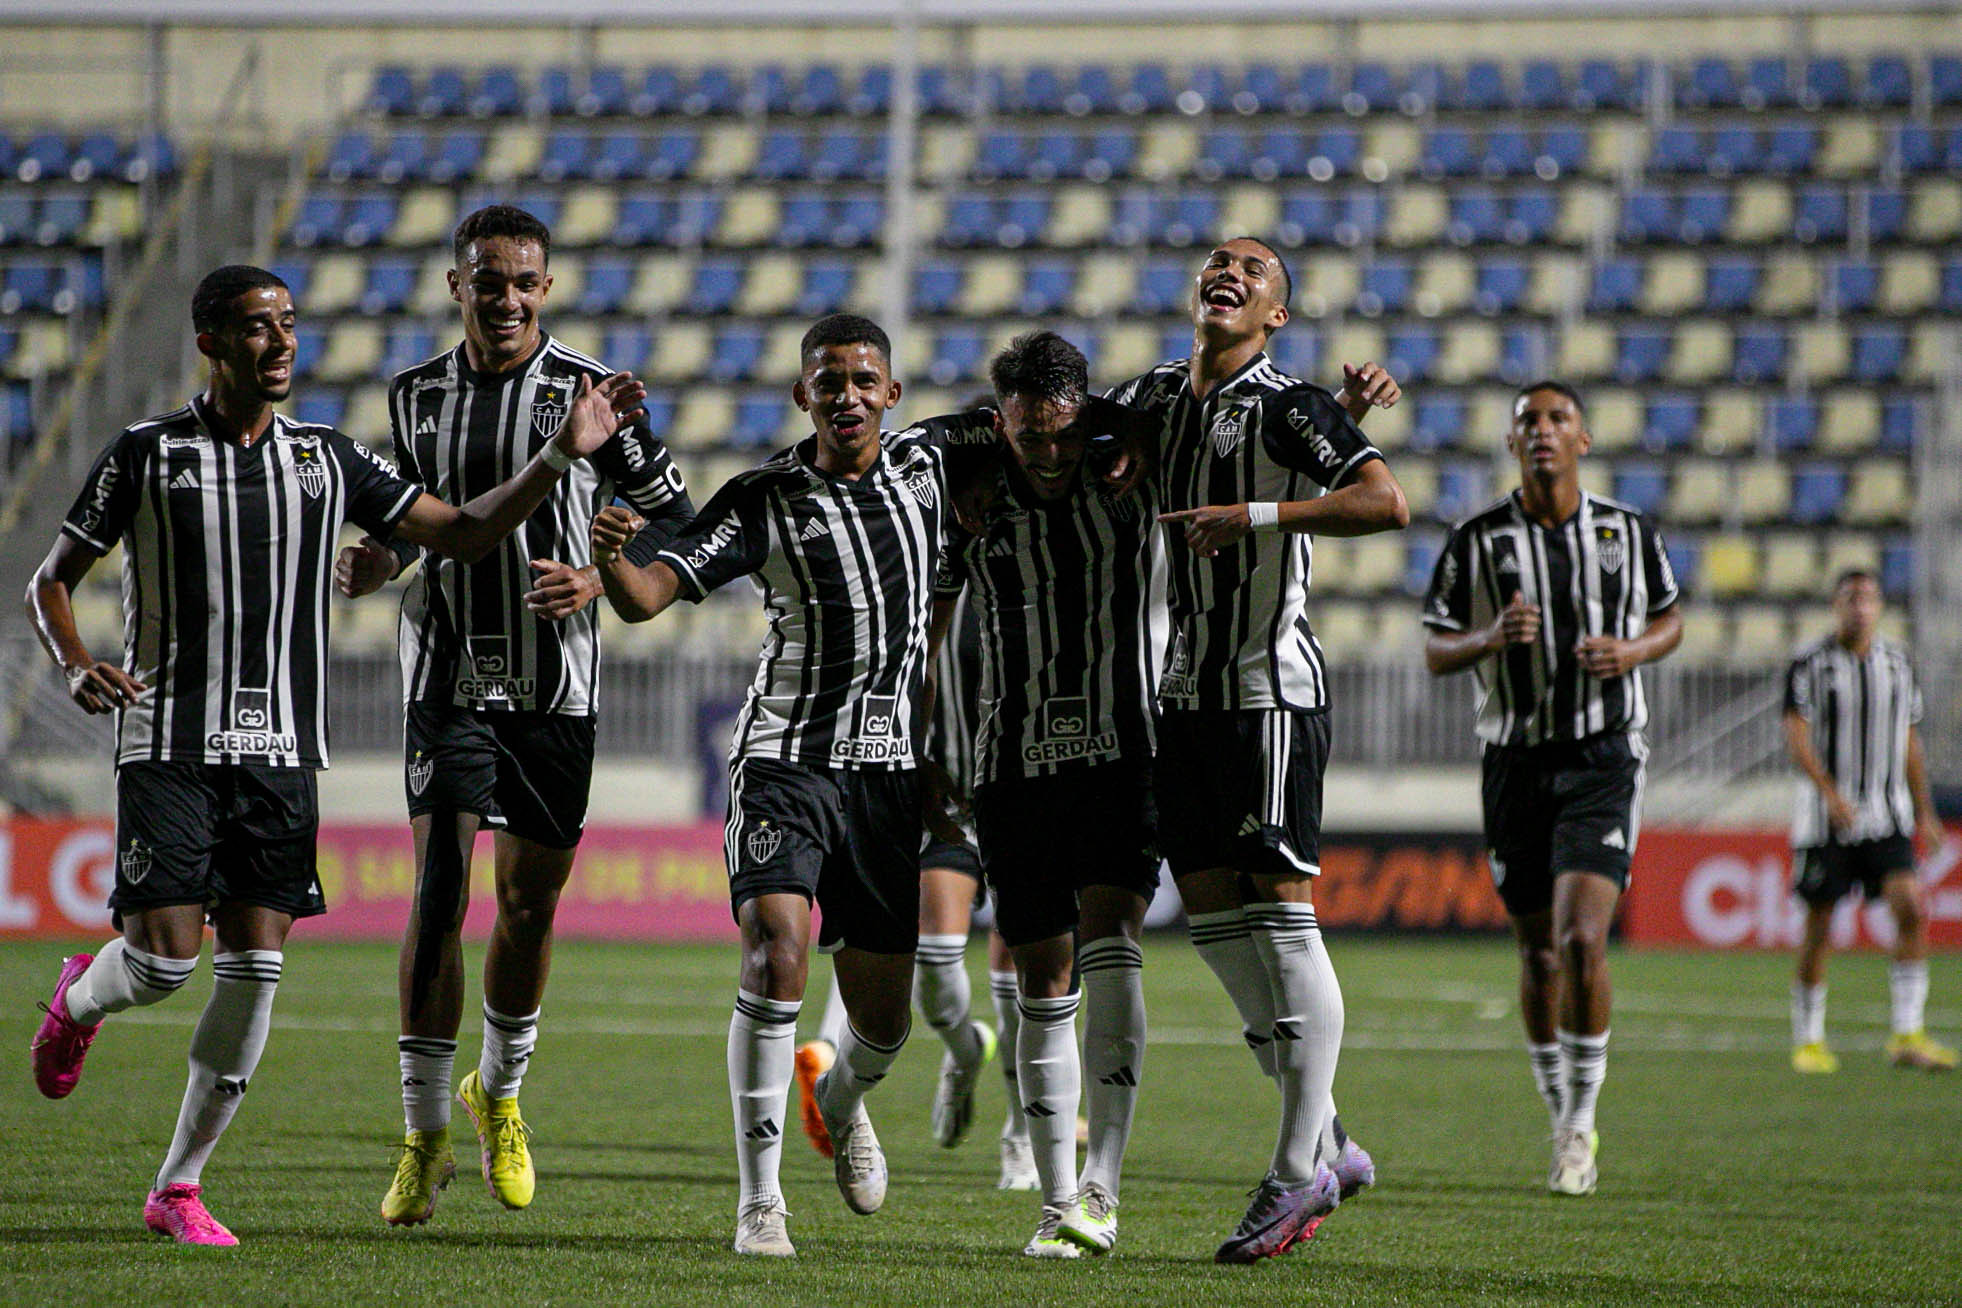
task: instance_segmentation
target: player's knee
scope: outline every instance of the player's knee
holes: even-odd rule
[[[1593,923],[1572,923],[1563,927],[1558,934],[1558,955],[1571,968],[1579,969],[1597,967],[1605,956],[1606,926]]]
[[[556,889],[530,888],[503,888],[498,895],[498,924],[507,936],[520,940],[533,941],[541,940],[551,932],[560,895]]]
[[[1551,942],[1521,943],[1518,950],[1523,972],[1537,984],[1546,984],[1551,982],[1559,968],[1559,955]]]

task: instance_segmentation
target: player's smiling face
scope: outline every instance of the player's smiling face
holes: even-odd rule
[[[287,398],[292,388],[292,370],[296,349],[296,313],[289,291],[283,287],[259,287],[241,294],[233,303],[226,322],[216,331],[199,334],[198,347],[212,362],[214,381],[219,391],[249,404],[276,403]]]
[[[1202,332],[1227,340],[1241,340],[1273,333],[1289,320],[1282,289],[1283,272],[1276,254],[1257,241],[1236,239],[1213,250],[1196,277],[1192,307],[1194,325]]]
[[[899,401],[901,386],[891,378],[887,358],[878,347],[869,343],[825,345],[806,354],[802,376],[792,389],[794,402],[811,415],[821,453],[853,460],[875,445],[883,415]]]
[[[517,365],[536,349],[540,336],[539,313],[552,285],[541,243],[530,238],[486,237],[470,242],[459,265],[448,273],[451,295],[462,307],[463,324],[474,367],[499,373]]]
[[[1508,448],[1519,461],[1522,476],[1556,480],[1578,473],[1578,459],[1591,448],[1591,438],[1580,411],[1571,398],[1551,389],[1538,389],[1518,399],[1507,441]]]
[[[1086,448],[1085,436],[1073,426],[1081,405],[1081,397],[1063,402],[1008,393],[999,397],[997,427],[1031,488],[1043,500],[1057,500],[1069,495],[1075,489]]]

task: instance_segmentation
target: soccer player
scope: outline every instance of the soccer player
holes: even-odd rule
[[[71,1093],[105,1015],[166,1000],[194,971],[208,914],[216,932],[213,993],[191,1038],[188,1081],[173,1140],[143,1209],[147,1226],[185,1244],[232,1245],[237,1241],[202,1205],[201,1171],[240,1102],[264,1050],[290,923],[325,910],[315,869],[316,770],[327,766],[325,668],[335,538],[344,522],[466,560],[481,557],[528,518],[574,461],[593,453],[638,407],[642,389],[627,376],[580,382],[554,439],[508,478],[458,509],[426,493],[338,430],[285,420],[272,407],[289,395],[296,344],[295,311],[287,286],[264,269],[226,265],[201,280],[191,304],[197,347],[210,364],[210,385],[181,409],[128,427],[100,456],[26,596],[39,635],[84,711],[117,716],[117,876],[110,902],[120,934],[97,953],[65,959],[31,1051],[36,1086],[51,1099]],[[77,636],[71,595],[96,560],[122,541],[127,642],[121,663],[96,657]]]
[[[869,1215],[884,1204],[888,1168],[863,1103],[866,1091],[884,1077],[907,1037],[918,920],[922,803],[916,720],[928,660],[933,579],[949,497],[946,447],[965,436],[950,424],[882,432],[879,419],[900,399],[885,332],[863,317],[839,313],[819,320],[803,337],[793,399],[812,419],[815,434],[727,483],[683,532],[643,568],[620,555],[637,521],[625,508],[605,509],[592,524],[595,554],[609,601],[628,622],[652,619],[680,597],[697,602],[729,581],[752,576],[762,589],[769,625],[756,678],[735,726],[725,852],[742,943],[738,994],[729,1032],[728,1063],[739,1165],[737,1253],[792,1256],[778,1174],[797,1019],[805,986],[813,900],[823,910],[819,948],[832,952],[848,1017],[834,1064],[815,1087],[840,1190],[852,1211]]]
[[[1638,667],[1667,655],[1681,640],[1678,586],[1656,526],[1633,508],[1582,490],[1578,465],[1592,443],[1581,398],[1565,383],[1546,380],[1518,392],[1506,444],[1519,466],[1520,487],[1455,528],[1438,559],[1425,603],[1426,663],[1435,676],[1474,668],[1481,691],[1475,732],[1483,743],[1483,817],[1493,879],[1513,925],[1521,960],[1520,999],[1532,1070],[1555,1129],[1549,1188],[1556,1194],[1589,1195],[1597,1184],[1595,1108],[1606,1067],[1610,1013],[1606,937],[1627,878],[1639,827],[1648,707]]]
[[[1017,1078],[1042,1191],[1041,1218],[1024,1254],[1066,1258],[1109,1251],[1116,1243],[1120,1169],[1138,1093],[1145,1034],[1140,934],[1160,866],[1151,776],[1155,678],[1164,647],[1162,602],[1153,608],[1157,556],[1153,488],[1117,492],[1087,468],[1088,439],[1132,415],[1089,397],[1086,359],[1075,347],[1050,331],[1017,336],[991,363],[1000,432],[1011,456],[995,473],[974,531],[952,527],[941,567],[939,622],[946,623],[964,590],[981,630],[973,808],[985,875],[995,894],[999,928],[1013,955],[1020,996]],[[1076,1110],[1087,1071],[1089,1150],[1080,1183],[1076,1165]],[[1086,1052],[1078,1056],[1073,972],[1081,970]]]
[[[1929,853],[1939,846],[1943,832],[1932,805],[1920,732],[1922,697],[1905,650],[1876,633],[1884,602],[1876,576],[1858,568],[1839,575],[1832,593],[1833,633],[1803,649],[1789,666],[1785,682],[1784,720],[1788,752],[1801,775],[1795,799],[1792,839],[1796,889],[1807,910],[1792,992],[1793,1068],[1801,1073],[1830,1074],[1839,1066],[1824,1037],[1828,934],[1834,907],[1857,884],[1867,899],[1884,898],[1896,923],[1896,940],[1890,973],[1891,1031],[1885,1052],[1894,1065],[1937,1071],[1954,1070],[1958,1052],[1929,1038],[1922,1024],[1929,979],[1921,885],[1914,869],[1912,841],[1918,836]]]
[[[643,563],[694,514],[681,475],[644,420],[620,432],[561,480],[528,522],[483,560],[467,565],[431,554],[405,594],[399,635],[405,702],[405,790],[418,868],[417,893],[398,958],[400,1071],[406,1139],[380,1212],[391,1225],[426,1222],[455,1168],[449,1134],[452,1077],[465,992],[461,940],[474,838],[484,825],[495,829],[496,918],[484,956],[483,1033],[479,1063],[456,1090],[478,1134],[483,1177],[496,1200],[520,1210],[534,1197],[535,1173],[518,1096],[538,1035],[555,911],[582,836],[593,765],[599,655],[597,570],[587,560],[590,518],[618,492],[649,525],[631,551]],[[460,502],[503,480],[552,437],[582,379],[604,377],[609,370],[546,334],[539,322],[552,286],[549,231],[535,216],[513,206],[493,205],[473,211],[455,228],[449,288],[462,313],[461,343],[395,376],[389,395],[397,466],[441,498]],[[344,590],[366,594],[414,559],[413,550],[370,540],[343,552]]]
[[[1263,241],[1242,236],[1211,250],[1195,279],[1193,357],[1167,363],[1113,391],[1113,398],[1155,415],[1160,516],[1184,535],[1168,552],[1171,646],[1162,680],[1155,787],[1164,850],[1184,903],[1195,948],[1227,989],[1262,1071],[1278,1082],[1283,1102],[1272,1162],[1237,1230],[1215,1251],[1221,1262],[1243,1263],[1278,1255],[1310,1234],[1342,1196],[1373,1182],[1373,1163],[1342,1131],[1331,1095],[1344,1018],[1340,990],[1314,917],[1312,886],[1318,867],[1322,785],[1330,738],[1325,662],[1306,615],[1312,535],[1362,535],[1405,527],[1409,514],[1399,485],[1355,417],[1400,395],[1394,379],[1374,365],[1346,369],[1342,399],[1279,371],[1265,353],[1266,342],[1289,318],[1290,277],[1279,255]]]

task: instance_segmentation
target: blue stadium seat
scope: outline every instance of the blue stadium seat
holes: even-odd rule
[[[148,177],[167,178],[175,175],[178,169],[178,157],[176,145],[169,136],[156,133],[146,133],[140,136],[122,165],[122,175],[126,181],[139,182]]]
[[[1839,261],[1830,266],[1830,287],[1833,310],[1841,315],[1870,312],[1877,297],[1880,274],[1879,266],[1869,261]]]
[[[420,271],[420,260],[415,258],[385,257],[372,260],[368,263],[366,287],[360,301],[361,312],[370,315],[399,313],[414,295]]]
[[[1650,395],[1646,403],[1641,441],[1642,448],[1657,453],[1671,453],[1688,451],[1694,447],[1701,417],[1701,406],[1696,396],[1680,391],[1659,391]]]
[[[1749,309],[1756,300],[1763,267],[1755,260],[1738,257],[1718,257],[1708,264],[1705,294],[1706,306],[1715,312],[1740,313]]]
[[[965,283],[965,267],[959,263],[930,261],[918,267],[914,274],[913,297],[915,310],[927,315],[941,315],[951,313],[962,295]]]
[[[1308,378],[1316,376],[1320,370],[1321,338],[1318,333],[1296,330],[1280,332],[1273,337],[1268,346],[1268,354],[1282,372],[1294,377]],[[1191,341],[1189,332],[1184,342],[1177,347],[1177,354],[1189,353]]]
[[[469,111],[476,117],[513,116],[524,111],[526,97],[517,73],[513,68],[500,66],[486,69],[469,103]]]
[[[17,244],[30,240],[37,225],[35,196],[30,192],[19,190],[0,191],[0,244]]]
[[[773,242],[779,246],[802,247],[826,243],[831,239],[834,229],[832,205],[826,191],[799,191],[784,196],[780,209],[780,222]]]
[[[383,66],[376,69],[367,100],[367,107],[370,112],[399,116],[413,114],[415,106],[415,90],[411,75],[407,69],[394,66]]]
[[[747,380],[756,375],[762,363],[766,340],[764,327],[744,324],[724,325],[717,333],[704,374],[709,381],[720,383]]]
[[[1662,465],[1648,461],[1624,460],[1615,467],[1613,477],[1613,497],[1636,508],[1645,514],[1658,515],[1667,502],[1669,487],[1668,473]]]
[[[1867,105],[1902,109],[1911,103],[1913,96],[1913,79],[1908,60],[1900,55],[1876,55],[1870,62],[1862,100]]]
[[[1576,126],[1561,126],[1547,128],[1541,136],[1540,152],[1535,161],[1534,170],[1544,180],[1552,180],[1556,177],[1584,172],[1589,154],[1587,134],[1583,128]]]
[[[576,303],[577,311],[581,316],[599,316],[613,314],[621,310],[632,291],[636,275],[636,266],[633,260],[616,256],[596,256],[587,262],[580,295]]]
[[[804,265],[802,285],[794,307],[800,317],[813,317],[843,310],[850,299],[855,278],[855,268],[851,263],[840,260],[813,260]]]
[[[585,131],[560,129],[552,132],[547,137],[536,172],[542,180],[553,182],[589,177],[596,140]]]
[[[1295,127],[1263,131],[1253,143],[1249,165],[1250,174],[1259,180],[1270,181],[1283,177],[1293,178],[1307,175],[1309,163],[1309,136]]]
[[[804,69],[792,95],[791,108],[796,113],[809,117],[827,117],[844,111],[848,107],[842,72],[837,66],[826,63],[813,63]]]
[[[1627,243],[1640,244],[1670,239],[1675,236],[1677,224],[1672,196],[1660,191],[1641,189],[1628,192],[1623,196],[1619,229],[1621,239]]]
[[[643,246],[662,242],[677,224],[676,203],[653,191],[627,192],[619,198],[610,244],[622,246]]]
[[[1456,446],[1462,443],[1468,429],[1466,402],[1461,398],[1448,393],[1434,392],[1426,395],[1419,403],[1413,416],[1410,443],[1413,449],[1423,452],[1431,452]]]
[[[1515,313],[1523,302],[1530,285],[1531,271],[1527,264],[1516,260],[1489,260],[1479,265],[1476,272],[1473,304],[1477,312],[1487,316]]]
[[[1907,197],[1901,190],[1889,188],[1879,188],[1866,191],[1863,198],[1869,241],[1875,243],[1890,243],[1900,238],[1907,219]]]
[[[0,273],[0,313],[37,312],[69,313],[74,306],[75,294],[69,289],[66,271],[58,264],[26,259],[10,262]]]
[[[389,376],[414,366],[434,356],[439,348],[433,330],[418,323],[397,323],[387,328],[379,370],[383,376]]]
[[[328,333],[322,330],[301,330],[296,339],[292,374],[297,378],[305,379],[315,374],[326,349]],[[5,310],[5,295],[0,293],[0,312]]]
[[[1425,138],[1419,162],[1421,173],[1430,178],[1471,176],[1481,172],[1484,157],[1476,144],[1472,133],[1464,128],[1453,126],[1439,126],[1430,131]]]
[[[343,133],[335,140],[321,166],[321,174],[329,179],[340,181],[370,176],[377,156],[373,140],[366,132],[352,131]]]
[[[578,95],[573,71],[567,67],[555,65],[541,69],[536,89],[527,101],[531,110],[536,115],[550,117],[563,117],[578,113]]]
[[[1331,128],[1319,132],[1310,151],[1309,174],[1320,181],[1336,176],[1354,175],[1360,167],[1363,143],[1361,133],[1353,128]]]
[[[1793,237],[1803,243],[1843,240],[1847,231],[1848,217],[1845,191],[1836,187],[1813,186],[1802,189],[1795,200]]]
[[[1047,230],[1053,203],[1053,196],[1047,192],[1023,192],[1010,195],[1002,205],[1000,220],[994,234],[995,240],[1008,248],[1018,248],[1026,244],[1041,244]]]
[[[1133,169],[1139,150],[1138,136],[1133,130],[1119,127],[1099,130],[1089,139],[1081,167],[1082,176],[1093,181],[1101,181],[1128,176]]]
[[[1796,102],[1791,65],[1783,57],[1758,57],[1749,62],[1739,100],[1745,108],[1754,110],[1789,107]]]
[[[1463,89],[1457,98],[1457,107],[1478,112],[1487,112],[1512,107],[1513,99],[1503,66],[1494,60],[1474,60],[1465,65]]]
[[[1334,67],[1324,63],[1313,63],[1302,66],[1297,83],[1290,93],[1287,108],[1294,113],[1326,113],[1341,107],[1342,98],[1337,86],[1337,77]]]
[[[1664,548],[1674,574],[1679,580],[1679,584],[1687,588],[1698,575],[1701,553],[1701,541],[1680,535],[1671,535],[1666,538]]]
[[[638,131],[610,131],[600,136],[591,147],[591,153],[580,171],[569,175],[586,176],[599,181],[617,181],[657,175],[648,170],[648,151],[650,143],[645,133]],[[684,135],[692,139],[692,133],[663,133],[662,140]]]
[[[1384,222],[1384,201],[1381,191],[1365,188],[1352,188],[1343,195],[1340,214],[1336,222],[1333,233],[1336,241],[1344,245],[1355,245],[1375,240]]]
[[[384,146],[374,165],[374,173],[380,180],[392,184],[422,179],[428,166],[431,155],[430,135],[422,129],[410,128],[396,131]]]
[[[1024,135],[1020,131],[992,130],[982,134],[977,144],[971,172],[978,180],[988,181],[1006,178],[1019,179],[1027,176],[1027,147]]]
[[[1406,114],[1414,117],[1427,114],[1440,107],[1453,107],[1460,96],[1453,71],[1436,62],[1422,62],[1408,68],[1404,87],[1396,104]]]
[[[883,158],[868,148],[870,141],[855,128],[834,128],[822,132],[813,151],[808,170],[810,177],[821,180],[879,180],[884,175]]]
[[[339,241],[341,201],[338,196],[313,193],[304,198],[287,237],[293,244],[303,247]]]
[[[741,107],[742,85],[737,73],[726,65],[712,64],[699,68],[694,82],[683,95],[681,108],[684,113],[694,115],[729,115],[737,112]]]
[[[1897,379],[1906,363],[1908,348],[1908,336],[1904,327],[1878,326],[1855,331],[1852,344],[1851,375],[1857,381],[1883,382]]]
[[[654,345],[653,333],[646,327],[634,322],[607,328],[602,339],[601,356],[606,365],[615,369],[638,372],[647,368],[653,355]]]
[[[1797,175],[1811,172],[1816,162],[1819,144],[1817,129],[1805,124],[1787,123],[1772,127],[1763,158],[1763,170],[1776,175]]]
[[[1736,380],[1745,384],[1776,380],[1783,377],[1789,349],[1789,340],[1783,328],[1768,324],[1751,324],[1738,328],[1734,340],[1733,373]]]
[[[1337,221],[1337,201],[1331,193],[1320,187],[1303,187],[1284,192],[1281,198],[1281,211],[1276,236],[1286,246],[1332,242]]]
[[[1428,380],[1435,369],[1442,349],[1439,331],[1431,328],[1406,328],[1390,331],[1385,344],[1385,366],[1395,377],[1417,383]]]
[[[1639,300],[1643,281],[1643,265],[1634,258],[1607,259],[1596,266],[1587,305],[1589,312],[1608,314],[1631,312]]]
[[[1682,194],[1678,219],[1677,236],[1685,243],[1718,242],[1729,224],[1731,210],[1731,192],[1719,189],[1695,189]]]
[[[1233,89],[1227,73],[1217,65],[1199,65],[1191,70],[1187,87],[1181,92],[1178,103],[1182,111],[1204,113],[1224,111],[1230,105]]]
[[[300,395],[295,406],[295,415],[299,423],[339,428],[343,425],[346,408],[346,395],[341,391],[315,387]]]
[[[1030,142],[1027,160],[1027,175],[1038,181],[1081,176],[1086,140],[1078,131],[1054,130],[1041,133]]]
[[[1653,137],[1648,167],[1651,172],[1663,174],[1695,174],[1703,171],[1705,155],[1700,131],[1689,127],[1673,126],[1660,129]]]
[[[1248,132],[1243,128],[1212,129],[1203,134],[1194,168],[1195,173],[1204,180],[1250,177],[1253,151]]]
[[[1910,174],[1930,173],[1942,170],[1945,166],[1941,136],[1937,130],[1924,124],[1904,124],[1893,130],[1893,154],[1898,165],[1903,172]]]
[[[918,100],[922,113],[944,116],[965,113],[970,101],[970,94],[966,85],[945,66],[929,65],[921,68],[919,75]],[[861,111],[867,113],[883,113],[890,98],[890,73],[888,69],[887,84],[882,88],[881,103],[877,110],[869,108]],[[862,84],[861,95],[867,88]]]
[[[1962,314],[1962,260],[1950,257],[1941,268],[1937,307],[1943,312],[1949,314]]]
[[[312,265],[310,261],[290,259],[276,259],[268,266],[269,270],[286,284],[296,304],[304,310],[311,285]]]
[[[1571,100],[1572,106],[1579,109],[1616,109],[1629,110],[1641,108],[1646,101],[1646,65],[1639,64],[1627,69],[1613,60],[1592,59],[1583,62],[1578,70]]]
[[[665,180],[689,175],[695,167],[702,149],[701,136],[695,131],[683,128],[664,131],[654,139],[644,158],[636,164],[638,174],[652,180]],[[603,142],[601,160],[611,157],[614,137],[610,134]],[[636,175],[631,170],[617,174],[622,177]]]
[[[77,181],[87,181],[98,177],[109,178],[117,175],[125,154],[124,148],[114,135],[106,132],[95,132],[83,135],[76,144],[69,167],[69,176]]]
[[[1896,396],[1882,400],[1880,431],[1876,447],[1879,452],[1890,454],[1910,454],[1916,445],[1919,425],[1918,400],[1911,396]]]
[[[1792,520],[1800,525],[1815,526],[1832,522],[1838,515],[1848,492],[1848,474],[1843,468],[1829,463],[1812,463],[1800,466],[1793,474],[1791,501],[1787,512]]]
[[[1408,309],[1414,280],[1414,269],[1407,260],[1377,260],[1363,267],[1355,309],[1364,316],[1399,315]]]
[[[625,71],[617,66],[598,66],[590,70],[578,95],[575,111],[584,116],[615,116],[625,113],[634,102],[634,93],[630,89]],[[641,112],[650,113],[662,111],[651,107]]]
[[[1500,178],[1530,176],[1535,174],[1540,156],[1534,147],[1531,136],[1525,129],[1512,126],[1494,127],[1487,135],[1484,153],[1479,162],[1479,171],[1487,177]]]
[[[1768,438],[1773,449],[1782,454],[1796,452],[1811,448],[1816,443],[1820,418],[1819,403],[1807,397],[1781,396],[1772,399],[1767,407],[1766,420]]]
[[[1445,235],[1454,244],[1492,243],[1504,239],[1506,232],[1505,213],[1498,196],[1492,191],[1482,188],[1464,188],[1452,194],[1448,207],[1448,217]]]
[[[1192,289],[1192,280],[1184,261],[1158,258],[1146,261],[1138,272],[1132,307],[1139,313],[1157,315],[1180,312],[1185,306]]]
[[[875,243],[884,226],[883,195],[857,191],[846,194],[836,207],[828,243],[837,248],[855,248]]]
[[[644,407],[653,431],[665,439],[672,439],[670,435],[674,430],[676,404],[672,391],[650,390],[644,402]]]
[[[1625,383],[1648,382],[1660,377],[1667,363],[1672,344],[1672,336],[1668,331],[1649,328],[1628,328],[1617,333],[1617,348],[1615,375]]]
[[[1928,74],[1929,101],[1935,106],[1946,107],[1962,104],[1962,56],[1952,55],[1936,55],[1930,60]]]
[[[1687,77],[1678,77],[1676,91],[1677,104],[1691,108],[1734,108],[1741,104],[1741,90],[1734,67],[1725,58],[1704,57],[1696,60],[1689,69]]]
[[[1352,114],[1363,114],[1394,109],[1397,105],[1401,92],[1396,76],[1387,65],[1375,62],[1364,62],[1353,66],[1349,87],[1343,98],[1343,107]]]
[[[393,229],[398,207],[398,197],[391,193],[372,193],[357,196],[349,200],[341,217],[340,242],[352,248],[379,243]]]
[[[463,72],[456,67],[440,66],[430,70],[416,99],[416,112],[423,117],[447,117],[460,116],[466,112],[468,101],[468,91]]]
[[[1060,312],[1068,302],[1075,289],[1076,279],[1074,264],[1069,260],[1057,258],[1032,259],[1026,266],[1022,292],[1017,301],[1017,311],[1025,316],[1046,317]]]
[[[938,333],[933,354],[928,366],[929,377],[936,385],[947,386],[977,378],[981,375],[987,353],[987,339],[981,330],[969,327],[950,327]]]
[[[15,164],[15,172],[20,180],[30,182],[48,180],[66,175],[69,171],[72,155],[68,139],[60,133],[42,132],[30,137],[22,148]]]
[[[623,108],[628,112],[640,117],[663,116],[681,112],[688,93],[688,88],[680,72],[671,66],[655,65],[644,70],[637,82],[632,83]]]
[[[1288,76],[1272,64],[1254,63],[1244,69],[1241,88],[1236,94],[1234,104],[1236,109],[1246,115],[1288,110],[1291,91]]]
[[[35,235],[38,243],[45,246],[63,246],[78,243],[89,218],[93,202],[88,192],[69,190],[43,195]]]
[[[1019,82],[1012,86],[1007,107],[1016,113],[1034,116],[1054,115],[1063,112],[1063,103],[1066,93],[1063,77],[1055,66],[1044,64],[1033,64],[1023,69]]]
[[[1489,497],[1490,483],[1486,469],[1481,464],[1453,460],[1445,462],[1438,468],[1438,490],[1433,512],[1436,517],[1449,521],[1461,519],[1482,505]]]
[[[1751,175],[1767,169],[1766,154],[1755,127],[1739,124],[1729,124],[1716,128],[1711,137],[1708,156],[1709,172],[1718,175]]]
[[[1519,190],[1513,193],[1504,231],[1505,240],[1514,244],[1537,244],[1553,240],[1558,221],[1559,199],[1554,191],[1535,188]]]
[[[1192,352],[1193,332],[1189,324],[1166,328],[1162,331],[1160,340],[1159,357],[1165,360],[1175,360],[1188,358]]]
[[[784,114],[791,109],[794,91],[790,77],[780,64],[765,64],[752,70],[748,84],[740,99],[740,106],[745,112],[753,114]]]
[[[744,391],[738,396],[733,424],[728,436],[728,443],[738,450],[760,450],[772,446],[782,426],[783,397],[775,391]]]
[[[940,237],[942,243],[957,247],[971,247],[985,244],[992,240],[995,224],[994,204],[985,193],[974,191],[955,192],[948,200]]]
[[[1572,102],[1562,69],[1558,63],[1549,59],[1532,59],[1523,66],[1521,74],[1520,102],[1522,107],[1530,110],[1547,111],[1565,108]]]
[[[1881,581],[1883,591],[1889,599],[1902,600],[1913,593],[1916,564],[1915,548],[1911,539],[1904,537],[1894,537],[1883,541],[1881,560]]]
[[[1803,87],[1800,93],[1800,102],[1810,108],[1843,108],[1853,103],[1854,91],[1850,66],[1844,58],[1833,56],[1816,56],[1808,60],[1805,70]]]
[[[688,313],[704,316],[715,316],[729,313],[740,295],[745,281],[745,263],[732,259],[705,259],[697,266],[684,307]]]
[[[1425,594],[1435,569],[1437,557],[1442,548],[1442,538],[1425,532],[1412,532],[1405,542],[1405,563],[1399,587],[1404,594],[1415,597]],[[1445,522],[1465,515],[1477,506],[1482,497],[1470,496],[1463,511],[1445,514],[1440,507],[1434,507],[1434,516]],[[1447,478],[1440,476],[1440,486]]]
[[[1064,110],[1074,116],[1105,115],[1118,112],[1119,90],[1116,79],[1109,66],[1099,65],[1084,65],[1077,69],[1073,85],[1065,95]]]
[[[800,131],[778,128],[765,132],[758,148],[758,154],[751,171],[752,176],[764,181],[779,181],[802,178],[805,174],[808,154],[805,139]]]

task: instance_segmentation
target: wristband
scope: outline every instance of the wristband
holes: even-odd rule
[[[1250,502],[1246,505],[1250,530],[1257,531],[1266,530],[1279,531],[1278,502]]]
[[[541,453],[544,463],[554,471],[562,473],[569,469],[576,460],[562,451],[554,440],[546,443]]]

